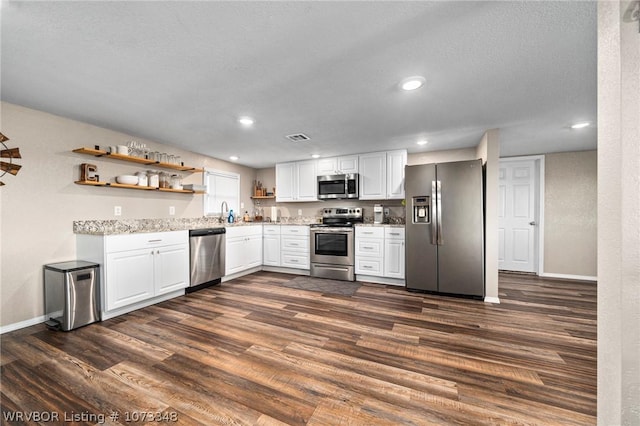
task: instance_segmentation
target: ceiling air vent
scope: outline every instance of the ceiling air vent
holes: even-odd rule
[[[287,135],[286,138],[292,141],[297,142],[306,141],[311,139],[306,135],[302,133],[297,133],[299,134],[295,134]]]

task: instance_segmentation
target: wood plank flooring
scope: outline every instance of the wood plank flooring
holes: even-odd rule
[[[80,424],[124,424],[369,425],[486,424],[587,425],[596,423],[596,284],[544,279],[528,276],[500,274],[500,305],[464,299],[409,293],[402,288],[365,283],[352,297],[287,288],[279,285],[295,276],[262,272],[67,333],[48,331],[42,324],[1,336],[1,424],[35,424],[33,413],[47,421],[46,415]]]

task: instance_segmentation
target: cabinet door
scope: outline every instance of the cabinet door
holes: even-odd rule
[[[405,273],[405,258],[404,241],[399,239],[388,239],[385,241],[384,258],[384,276],[386,277],[404,279]]]
[[[226,238],[226,245],[225,275],[230,275],[244,270],[245,260],[244,248],[245,248],[245,237],[238,237],[234,238]]]
[[[331,158],[327,158],[319,159],[317,163],[317,176],[330,175],[334,175],[338,169],[337,164],[337,160],[336,156]]]
[[[386,185],[387,181],[386,176],[386,153],[379,153],[365,154],[359,156],[360,182],[360,193],[359,200],[374,199],[386,199]]]
[[[317,161],[313,160],[308,161],[297,162],[296,180],[297,182],[297,196],[296,201],[317,201]]]
[[[269,235],[265,234],[263,241],[263,264],[269,266],[280,266],[280,235]]]
[[[155,250],[155,291],[156,295],[164,294],[187,287],[189,282],[189,249],[187,244],[182,244],[170,246],[162,247]]]
[[[148,299],[154,296],[155,291],[154,286],[154,249],[150,248],[111,253],[107,255],[106,262],[106,281],[105,285],[106,303],[106,310],[108,311]]]
[[[280,163],[276,165],[276,201],[294,201],[296,197],[294,197],[296,188],[295,181],[295,177],[296,163]]]
[[[402,199],[405,197],[404,186],[404,172],[407,161],[407,152],[403,149],[398,151],[391,151],[387,153],[387,192],[386,199]]]
[[[244,269],[246,269],[262,265],[262,253],[263,251],[262,236],[253,235],[247,238],[245,242],[245,259]]]
[[[338,157],[337,162],[337,168],[340,172],[344,174],[355,173],[359,173],[358,160],[359,159],[358,155],[348,156]]]

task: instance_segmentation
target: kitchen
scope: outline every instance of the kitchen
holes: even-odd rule
[[[2,289],[2,325],[6,326],[41,317],[43,304],[41,269],[43,264],[75,258],[75,236],[72,231],[72,221],[115,219],[113,206],[121,206],[123,220],[146,218],[170,218],[170,207],[175,207],[175,217],[200,217],[202,213],[202,196],[185,196],[181,194],[165,194],[161,197],[145,191],[86,187],[73,184],[78,178],[78,164],[89,161],[71,151],[76,148],[98,144],[107,146],[116,145],[133,138],[144,142],[155,150],[179,155],[184,163],[240,174],[240,201],[251,207],[252,182],[257,179],[265,183],[267,187],[275,187],[275,170],[271,167],[251,167],[163,144],[154,139],[136,137],[124,131],[109,130],[107,125],[99,126],[86,124],[81,120],[72,120],[16,105],[8,101],[2,103],[2,132],[21,148],[23,169],[14,179],[3,178],[7,185],[2,188]],[[321,207],[328,204],[318,202],[309,204],[285,203],[280,206],[284,216],[297,217],[300,208],[303,216],[317,216]],[[101,160],[99,164],[100,175],[106,177],[134,173],[140,169],[136,166]],[[475,148],[446,150],[447,155],[466,159],[470,154],[475,156]],[[398,201],[390,202],[382,201],[398,215],[403,213]],[[185,176],[184,183],[202,184],[200,175]],[[409,155],[409,163],[428,154],[416,153]],[[226,148],[218,148],[222,158],[227,158]],[[372,215],[372,202],[362,207]],[[376,149],[356,151],[361,153],[382,151]],[[286,149],[293,151],[298,150],[288,145]],[[439,158],[424,162],[440,162]],[[433,152],[432,158],[443,155]],[[345,206],[341,201],[336,207]]]

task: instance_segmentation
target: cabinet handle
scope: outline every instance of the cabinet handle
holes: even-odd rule
[[[291,259],[290,262],[294,263],[298,263],[300,261],[296,259]]]
[[[390,233],[388,234],[398,236],[401,234],[397,233]]]
[[[156,242],[160,242],[163,240],[161,239],[155,239],[153,240],[148,240],[149,243]]]
[[[361,248],[366,249],[375,249],[372,247],[368,246],[364,246]]]
[[[296,230],[290,230],[290,232],[294,233],[298,233],[300,231]]]
[[[290,243],[291,246],[299,246],[299,244],[295,243]]]
[[[373,234],[373,232],[361,232],[364,234],[369,235]]]
[[[372,269],[372,266],[366,265],[364,265],[363,268],[366,269]]]

